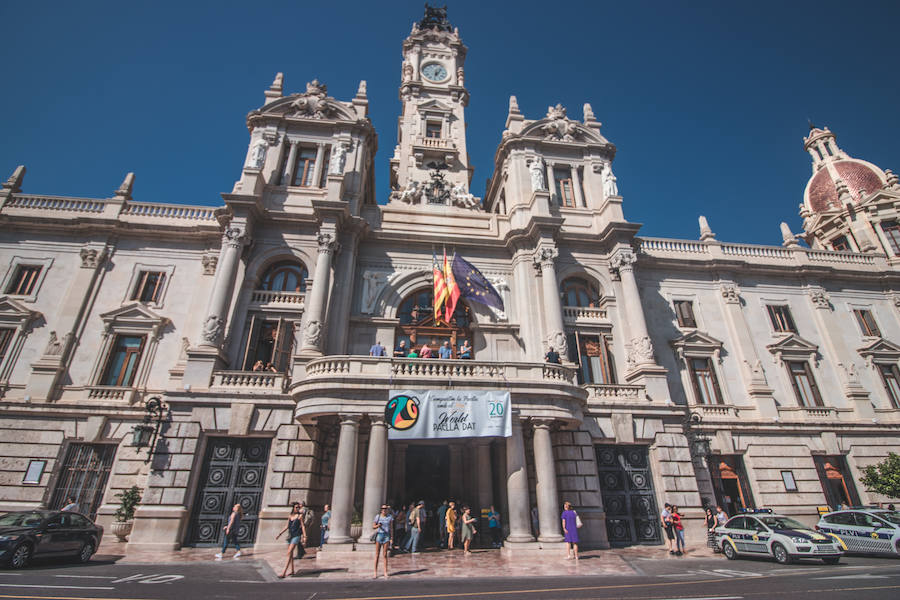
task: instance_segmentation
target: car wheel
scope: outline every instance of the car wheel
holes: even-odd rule
[[[823,558],[823,562],[826,564],[831,565],[838,564],[840,560],[840,557],[830,557],[826,558]]]
[[[94,546],[92,542],[88,541],[83,544],[77,556],[77,560],[82,563],[86,563],[89,562],[94,552]]]
[[[27,543],[22,543],[13,550],[8,561],[10,568],[17,569],[26,567],[30,561],[32,552],[31,546]]]
[[[780,544],[773,544],[773,554],[776,561],[780,564],[788,564],[792,562],[790,556],[787,552],[785,548]]]
[[[725,541],[722,546],[722,550],[725,556],[729,560],[735,560],[738,556],[736,551],[734,547],[731,542]]]

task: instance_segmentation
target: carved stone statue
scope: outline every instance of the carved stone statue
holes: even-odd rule
[[[578,134],[578,128],[576,122],[566,117],[566,110],[560,103],[553,107],[548,107],[548,112],[545,118],[550,120],[541,127],[545,135],[545,139],[560,139],[564,141],[574,141]]]
[[[396,193],[396,199],[407,204],[420,204],[423,192],[423,188],[418,182],[411,180],[408,183],[406,188]]]
[[[343,143],[339,143],[334,145],[331,151],[328,174],[338,175],[343,174],[347,153],[349,148]]]
[[[412,65],[408,62],[404,62],[402,66],[402,81],[405,82],[411,81],[413,79],[414,69]]]
[[[529,168],[531,179],[532,191],[547,191],[545,173],[545,165],[543,159],[539,156],[530,162]]]
[[[217,345],[220,339],[224,326],[224,322],[218,315],[210,315],[205,322],[202,334],[202,339],[205,345]]]
[[[632,339],[627,359],[629,363],[637,364],[646,363],[652,363],[654,359],[652,342],[648,335]]]
[[[443,7],[433,7],[425,3],[425,13],[423,18],[418,24],[419,28],[424,30],[435,29],[433,30],[451,32],[453,29],[447,18],[447,8],[445,4]]]
[[[479,204],[473,195],[467,192],[463,184],[458,184],[451,189],[451,204],[457,206],[468,209],[477,208]]]
[[[617,180],[612,171],[611,165],[607,164],[604,169],[603,174],[603,188],[605,197],[618,196]]]
[[[366,271],[363,275],[363,283],[361,312],[364,314],[373,314],[377,300],[388,280],[388,273],[381,271]]]
[[[327,104],[327,86],[318,82],[317,80],[307,83],[307,91],[299,96],[290,104],[294,115],[299,116],[304,116],[319,119],[328,118],[336,112],[334,107]]]
[[[561,331],[556,331],[549,334],[546,341],[548,347],[553,348],[560,356],[564,357],[568,356],[568,348],[566,335]]]
[[[261,139],[255,142],[251,148],[250,155],[246,166],[255,169],[261,169],[263,166],[265,161],[267,150],[267,143]]]
[[[322,324],[317,320],[310,320],[307,325],[304,332],[304,345],[309,346],[318,347],[320,343],[322,335]]]

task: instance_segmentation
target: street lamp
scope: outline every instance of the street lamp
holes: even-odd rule
[[[145,413],[143,422],[134,426],[132,430],[132,446],[139,449],[144,447],[148,447],[148,455],[145,462],[149,462],[154,452],[157,439],[159,435],[162,423],[165,417],[165,413],[168,407],[158,395],[147,399],[145,406]]]
[[[710,441],[710,437],[705,432],[697,430],[697,426],[701,424],[703,419],[701,414],[697,412],[692,412],[684,421],[684,425],[685,433],[691,448],[691,454],[699,458],[706,458],[711,454]]]

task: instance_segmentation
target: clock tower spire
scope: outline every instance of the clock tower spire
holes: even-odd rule
[[[413,24],[411,34],[404,40],[402,48],[401,83],[399,89],[402,111],[398,121],[398,142],[390,163],[391,200],[419,205],[436,204],[475,208],[479,201],[468,192],[473,169],[469,166],[465,135],[465,110],[470,96],[464,85],[464,65],[467,49],[460,39],[458,30],[448,22],[446,9],[426,5],[424,19]]]

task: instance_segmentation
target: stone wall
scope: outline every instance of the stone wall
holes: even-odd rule
[[[557,431],[552,434],[560,507],[562,511],[563,503],[569,500],[585,525],[579,530],[579,537],[584,547],[608,547],[605,517],[600,490],[600,485],[594,447],[589,433],[583,429],[574,431]]]

